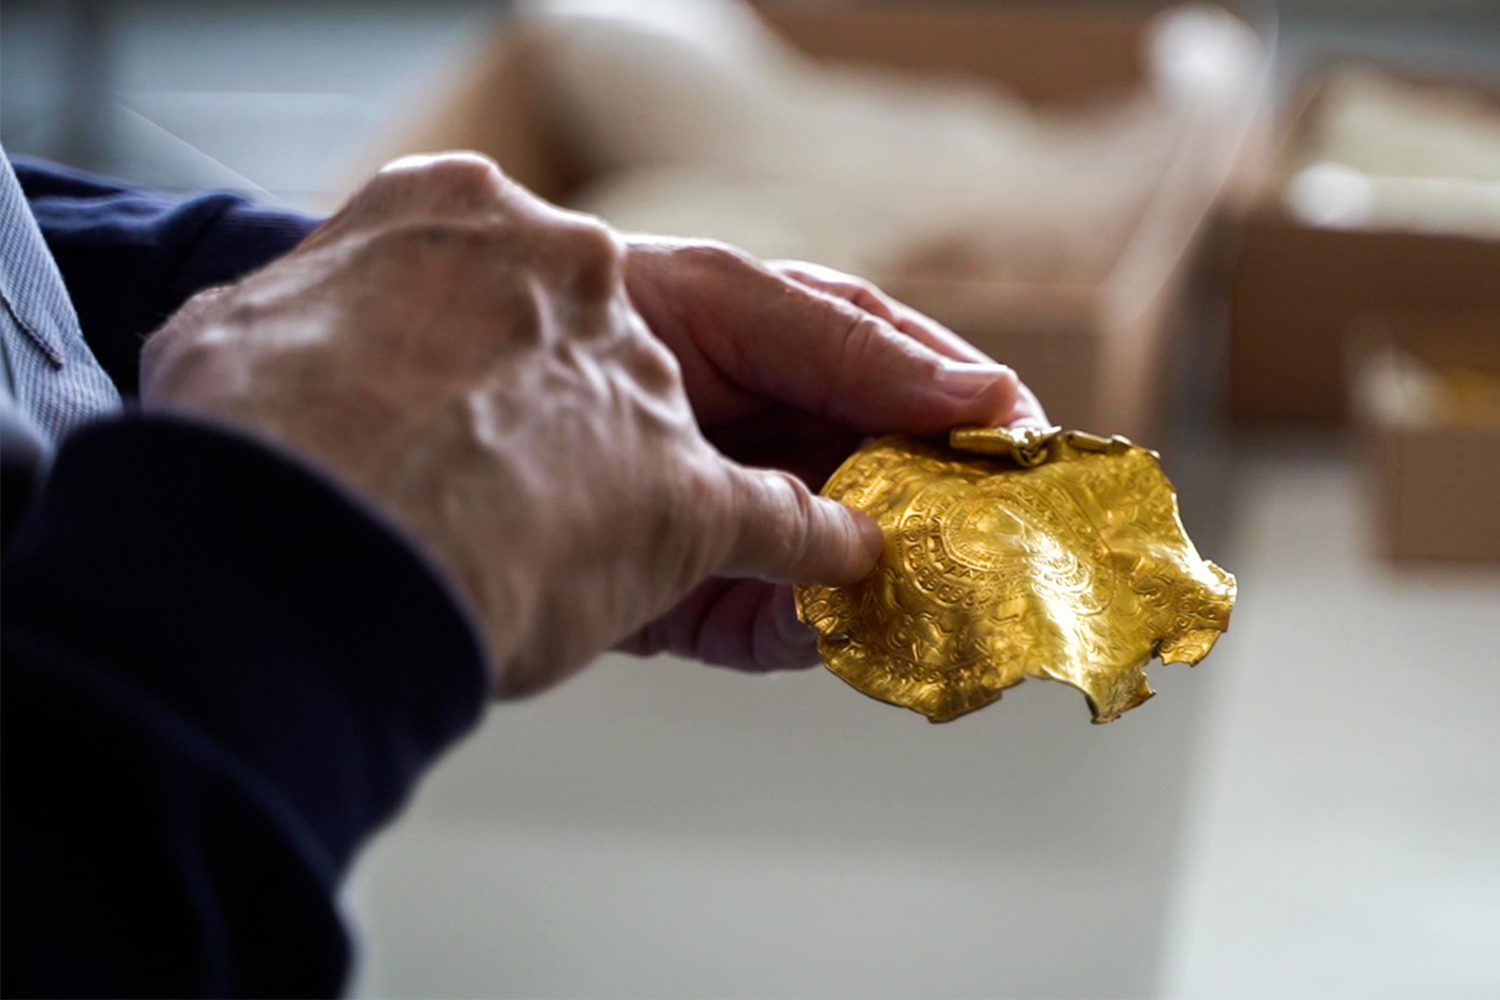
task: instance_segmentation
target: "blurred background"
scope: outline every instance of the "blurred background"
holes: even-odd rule
[[[497,708],[364,857],[347,899],[364,941],[359,996],[1491,997],[1500,994],[1500,766],[1496,766],[1500,606],[1500,7],[1489,0],[1205,5],[974,2],[575,3],[6,0],[0,25],[0,138],[8,148],[170,189],[233,188],[321,212],[386,157],[415,149],[478,147],[539,192],[627,227],[733,239],[764,255],[807,257],[865,273],[1020,369],[1061,424],[1129,435],[1162,451],[1198,548],[1240,578],[1233,628],[1200,668],[1154,667],[1158,698],[1108,727],[1091,728],[1082,698],[1060,685],[1026,683],[990,710],[942,727],[862,698],[824,671],[768,679],[615,655],[545,698]]]

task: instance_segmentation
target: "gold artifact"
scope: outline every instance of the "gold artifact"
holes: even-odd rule
[[[879,439],[852,455],[831,477],[822,493],[870,514],[886,533],[885,547],[873,574],[852,587],[797,587],[798,616],[818,632],[821,658],[831,671],[867,695],[946,721],[1000,699],[1002,690],[1032,676],[1064,681],[1085,693],[1096,723],[1109,722],[1153,696],[1143,668],[1149,659],[1197,664],[1227,627],[1236,592],[1234,577],[1199,556],[1180,523],[1174,490],[1158,465],[1157,455],[1120,437],[1102,438],[1076,431],[963,428],[951,432],[947,447],[903,436]]]

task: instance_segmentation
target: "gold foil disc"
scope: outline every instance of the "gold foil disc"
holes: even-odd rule
[[[797,587],[798,616],[819,633],[821,657],[832,672],[866,694],[944,722],[1000,699],[1002,690],[1032,676],[1066,682],[1085,693],[1096,723],[1109,722],[1153,696],[1143,668],[1154,655],[1166,662],[1198,663],[1227,627],[1236,592],[1235,578],[1199,555],[1180,523],[1175,492],[1153,453],[1118,437],[1106,439],[1078,432],[966,428],[953,431],[947,447],[900,436],[877,440],[853,455],[832,475],[822,494],[864,511],[880,524],[887,540],[875,572],[854,587]]]

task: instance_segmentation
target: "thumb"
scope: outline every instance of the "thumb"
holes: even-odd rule
[[[719,575],[752,577],[785,582],[839,585],[854,583],[871,573],[883,545],[883,535],[878,525],[866,515],[840,503],[814,495],[800,479],[780,470],[754,469],[726,461],[734,499],[728,506],[730,522],[725,526],[731,543]]]

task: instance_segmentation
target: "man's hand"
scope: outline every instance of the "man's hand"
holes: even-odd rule
[[[1035,397],[1010,371],[931,319],[892,299],[865,281],[816,265],[792,262],[766,263],[719,243],[640,237],[631,239],[625,277],[631,299],[652,330],[678,357],[690,401],[709,439],[724,453],[747,464],[790,470],[815,490],[866,435],[889,433],[938,433],[960,424],[1049,425]],[[748,670],[810,666],[817,660],[814,634],[796,621],[790,586],[721,577],[703,582],[682,603],[629,638],[620,648],[638,652],[671,651]]]
[[[852,583],[870,570],[880,548],[880,532],[867,518],[815,495],[795,476],[738,465],[707,443],[682,384],[685,367],[705,424],[719,427],[768,413],[772,399],[857,431],[939,428],[949,422],[1005,418],[1013,387],[925,365],[924,356],[859,330],[813,329],[776,305],[793,284],[709,289],[696,301],[655,283],[683,311],[680,329],[667,325],[665,304],[653,303],[664,342],[653,336],[631,301],[651,302],[648,285],[621,239],[595,220],[548,206],[507,180],[483,158],[461,155],[398,162],[385,170],[291,255],[242,283],[195,298],[146,344],[141,392],[147,406],[185,411],[269,437],[300,453],[370,499],[421,542],[467,600],[484,629],[498,693],[512,696],[546,687],[671,607],[710,577]],[[794,351],[813,376],[797,379],[776,351]],[[717,319],[722,309],[743,310],[745,324],[726,330]],[[868,372],[876,358],[903,365],[876,382]],[[728,341],[684,340],[705,324]],[[760,323],[774,323],[781,342],[752,337]],[[903,388],[903,372],[922,378],[919,387]],[[874,388],[886,399],[852,398]],[[925,401],[907,411],[906,396]]]

